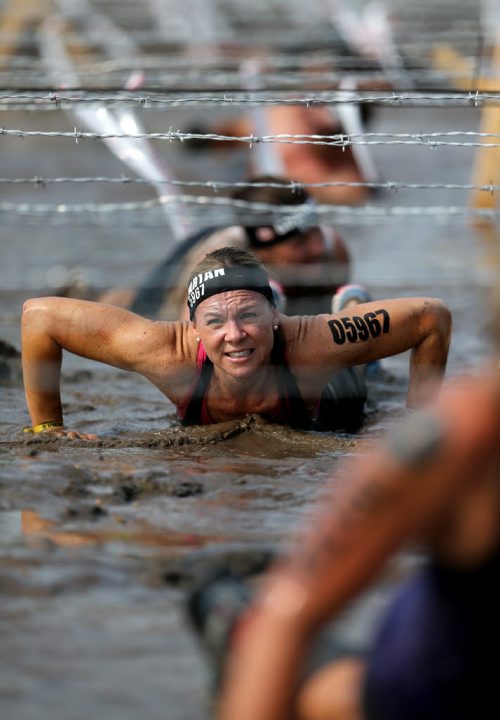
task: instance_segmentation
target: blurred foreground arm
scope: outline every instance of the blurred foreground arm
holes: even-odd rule
[[[490,474],[494,459],[498,461],[500,430],[500,384],[497,377],[485,377],[459,382],[444,389],[439,405],[413,416],[378,449],[347,463],[333,485],[331,494],[321,500],[321,510],[288,558],[278,562],[264,578],[256,600],[237,632],[227,664],[218,717],[222,720],[287,720],[295,716],[294,707],[301,664],[310,641],[326,620],[331,619],[377,576],[390,556],[407,540],[426,539],[435,545],[440,543],[463,558],[498,541],[497,507],[487,495],[482,507],[493,507],[494,511],[464,523],[471,499],[495,483]]]

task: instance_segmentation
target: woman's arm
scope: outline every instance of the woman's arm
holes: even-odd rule
[[[446,366],[451,333],[451,315],[448,309],[440,300],[429,298],[402,298],[387,300],[380,300],[351,307],[335,315],[307,316],[281,320],[287,341],[290,365],[306,395],[308,389],[318,391],[320,385],[327,383],[333,372],[343,367],[354,366],[411,350],[410,372],[407,402],[408,407],[416,407],[435,396],[436,388],[442,379]]]
[[[174,347],[171,324],[152,322],[123,309],[97,303],[63,298],[48,297],[28,300],[23,306],[22,329],[22,357],[25,394],[33,426],[50,421],[63,421],[60,388],[62,351],[66,350],[74,354],[127,370],[134,370],[154,377],[160,357],[166,367],[169,358],[174,361]],[[56,434],[67,434],[64,430],[53,428]]]

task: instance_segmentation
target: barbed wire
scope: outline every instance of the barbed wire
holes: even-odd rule
[[[193,133],[170,130],[165,132],[121,133],[103,133],[80,130],[75,127],[73,131],[57,131],[25,130],[14,128],[0,128],[0,135],[22,138],[42,137],[47,138],[71,138],[77,142],[83,139],[94,139],[103,140],[112,138],[175,141],[181,142],[195,140],[242,143],[251,146],[261,143],[292,144],[328,146],[344,148],[356,145],[420,145],[431,148],[446,146],[451,147],[480,147],[493,148],[500,147],[500,142],[458,141],[438,138],[470,137],[500,141],[500,133],[484,133],[472,131],[449,131],[426,133],[360,133],[323,135],[307,134],[248,135],[238,136],[209,133]]]
[[[114,225],[118,222],[128,226],[165,226],[165,217],[160,211],[165,204],[173,204],[185,206],[199,219],[202,226],[212,225],[271,223],[289,212],[289,207],[259,202],[251,202],[230,198],[186,195],[170,196],[166,195],[160,198],[142,201],[120,203],[40,204],[0,202],[0,214],[28,218],[51,218],[57,224],[73,223],[78,218],[86,224],[106,221]],[[317,204],[315,208],[319,223],[337,223],[340,217],[344,222],[358,223],[371,222],[375,218],[431,218],[441,222],[448,222],[454,219],[479,219],[492,222],[500,220],[500,209],[457,206],[387,206],[368,204],[361,207]]]
[[[414,183],[395,181],[361,182],[334,181],[313,183],[294,181],[286,182],[229,182],[209,180],[166,180],[157,180],[158,185],[192,188],[201,188],[216,192],[220,190],[233,190],[247,188],[279,188],[288,189],[293,192],[303,189],[339,187],[362,187],[377,190],[388,190],[396,193],[400,190],[442,190],[483,191],[492,194],[500,190],[500,185],[492,184],[426,183]],[[0,184],[9,185],[19,185],[26,184],[41,188],[53,184],[89,184],[100,183],[126,185],[151,185],[150,181],[143,178],[123,176],[117,177],[93,176],[71,177],[66,176],[56,177],[44,177],[38,176],[19,178],[0,177]]]
[[[82,104],[99,104],[129,106],[137,106],[143,109],[156,109],[186,106],[211,105],[218,106],[301,105],[309,107],[337,104],[358,104],[405,107],[419,107],[431,105],[444,106],[468,106],[479,107],[500,104],[500,91],[484,93],[478,91],[458,92],[416,93],[418,92],[381,94],[366,91],[344,90],[316,93],[306,93],[290,97],[289,93],[268,95],[243,92],[224,92],[220,95],[208,95],[197,93],[189,93],[179,96],[172,92],[169,96],[142,93],[130,93],[119,90],[113,95],[94,93],[88,94],[78,91],[61,92],[49,90],[40,94],[36,92],[10,93],[0,93],[0,108],[5,109],[15,109],[18,102],[22,110],[28,109],[27,102],[35,110],[48,109],[52,110],[69,108]]]

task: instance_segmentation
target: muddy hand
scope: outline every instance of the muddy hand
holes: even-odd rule
[[[97,440],[97,435],[92,433],[84,433],[71,429],[61,427],[59,428],[55,428],[45,431],[46,434],[54,435],[54,436],[62,438],[74,439],[91,440]]]
[[[33,433],[36,435],[51,435],[60,438],[91,440],[96,440],[98,435],[91,433],[84,433],[71,429],[66,428],[62,425],[58,425],[53,427],[45,427],[42,429],[36,429],[41,426],[28,427],[24,428],[24,433]]]

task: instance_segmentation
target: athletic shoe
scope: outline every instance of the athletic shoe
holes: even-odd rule
[[[357,304],[362,303],[369,302],[373,299],[366,287],[358,284],[347,284],[338,288],[332,299],[332,313],[337,313],[344,309],[348,303],[352,302]]]

